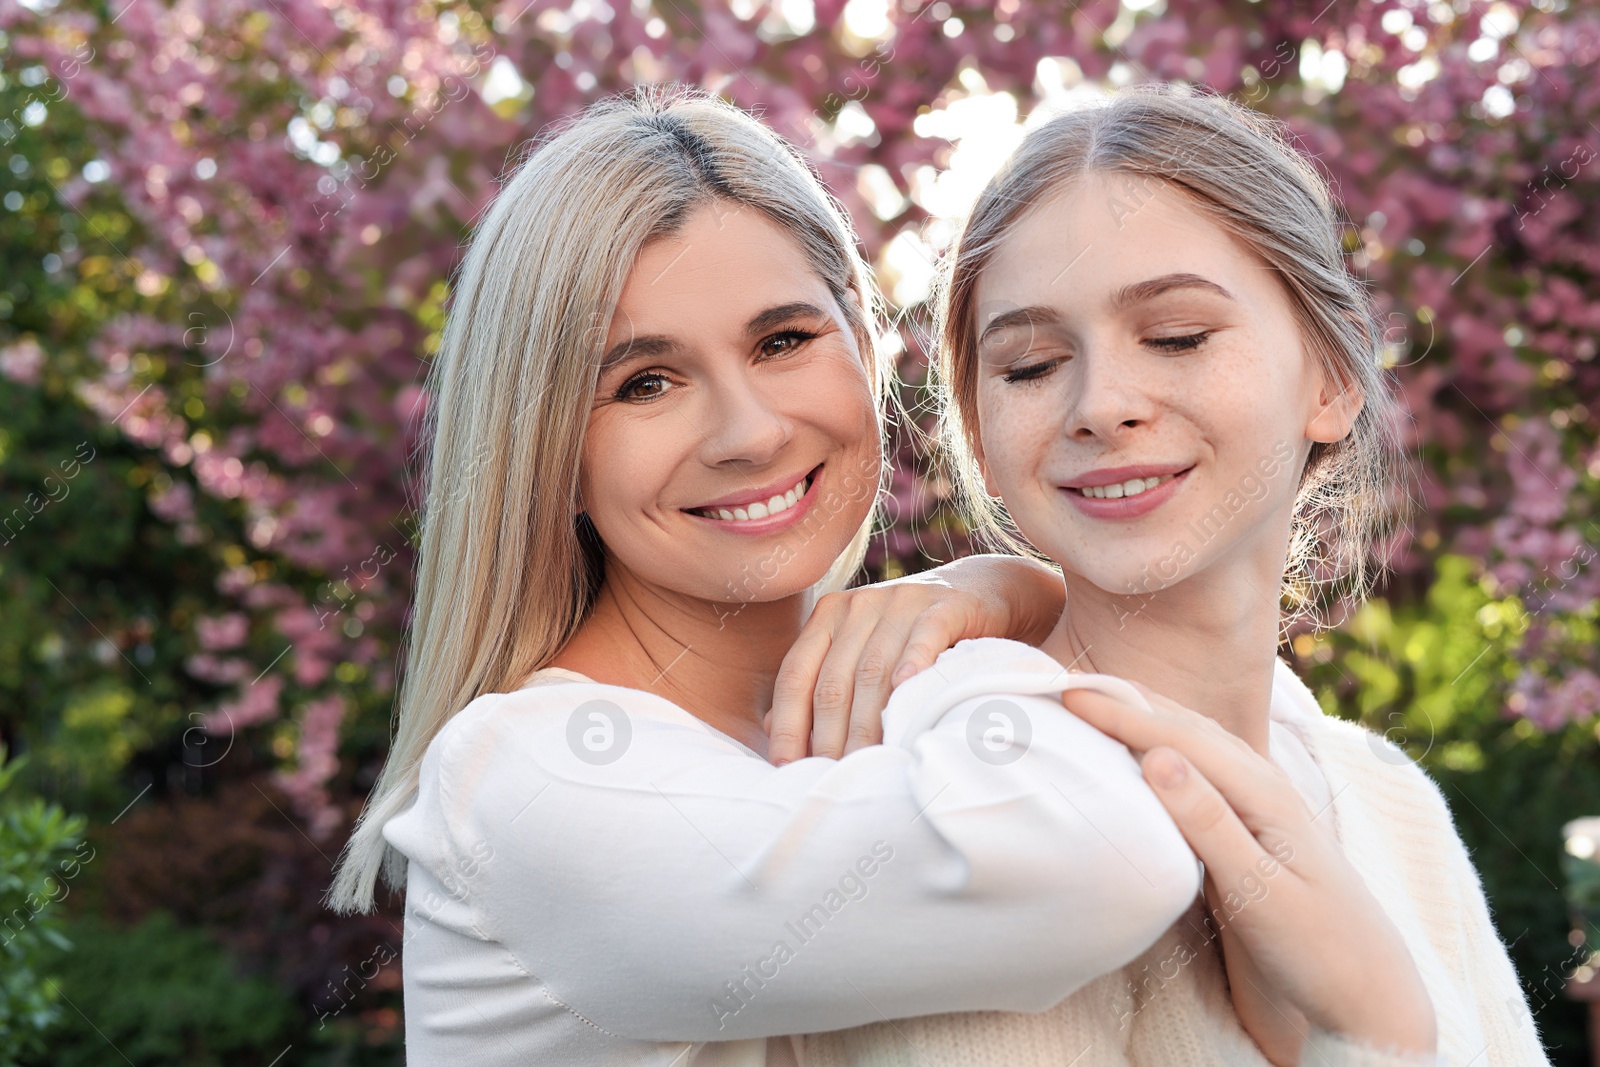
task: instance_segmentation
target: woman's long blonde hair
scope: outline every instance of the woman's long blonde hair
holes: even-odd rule
[[[403,885],[406,860],[381,836],[384,823],[410,806],[422,756],[444,724],[478,695],[512,689],[551,660],[575,632],[594,601],[604,574],[602,547],[588,524],[577,519],[579,461],[605,338],[627,274],[646,242],[673,233],[695,206],[718,200],[754,207],[793,237],[834,296],[856,336],[882,409],[893,375],[879,337],[882,303],[846,216],[796,151],[748,114],[707,94],[680,87],[644,89],[598,102],[535,148],[515,169],[476,228],[457,280],[439,354],[430,372],[426,440],[429,444],[415,601],[392,749],[339,863],[327,903],[338,912],[370,911],[379,874],[392,886]],[[861,565],[872,521],[870,517],[821,584],[841,588]]]
[[[1344,261],[1340,207],[1320,174],[1291,144],[1281,124],[1245,106],[1202,91],[1157,85],[1133,88],[1052,119],[1032,131],[980,195],[945,259],[936,303],[937,375],[942,413],[941,440],[958,495],[980,537],[1007,548],[1026,551],[999,502],[986,493],[971,443],[975,434],[979,277],[1010,231],[1032,209],[1085,175],[1098,173],[1124,178],[1134,205],[1161,183],[1180,188],[1210,218],[1267,264],[1283,285],[1308,348],[1331,382],[1358,391],[1364,402],[1349,434],[1337,443],[1313,445],[1298,487],[1287,569],[1282,586],[1285,627],[1335,598],[1364,596],[1381,564],[1374,552],[1404,510],[1398,491],[1404,473],[1397,431],[1401,410],[1381,361],[1382,335],[1369,294]]]

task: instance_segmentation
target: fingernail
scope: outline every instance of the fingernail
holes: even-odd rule
[[[1153,754],[1155,759],[1154,765],[1149,767],[1149,779],[1156,785],[1162,788],[1171,789],[1178,787],[1185,781],[1187,774],[1186,762],[1174,752],[1161,752]],[[1147,755],[1146,763],[1151,759],[1151,755]]]
[[[915,675],[916,670],[913,664],[906,664],[897,669],[892,677],[892,685],[897,686]]]

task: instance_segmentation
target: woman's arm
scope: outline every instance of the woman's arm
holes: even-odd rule
[[[963,639],[991,636],[1009,638],[1036,646],[1051,632],[1064,607],[1065,587],[1058,571],[1034,560],[1009,555],[975,555],[905,578],[826,595],[820,599],[780,670],[766,727],[770,740],[768,758],[777,765],[809,755],[836,757],[882,740],[881,716],[893,687],[932,665],[939,655]]]
[[[427,754],[418,803],[386,828],[386,836],[414,861],[449,872],[470,861],[474,876],[457,880],[479,933],[502,944],[553,998],[609,1033],[650,1040],[723,1040],[844,1028],[887,1018],[961,1010],[1043,1011],[1098,974],[1126,965],[1178,918],[1198,889],[1196,862],[1125,748],[1062,711],[1058,699],[1024,694],[957,698],[925,728],[837,760],[807,759],[777,769],[737,748],[672,705],[636,691],[589,685],[558,685],[480,699],[453,720]],[[593,763],[580,737],[592,725],[630,739],[613,763]],[[904,687],[887,714],[893,728],[901,695],[936,701],[946,688],[931,670],[921,687]],[[1021,745],[998,744],[1007,729]]]

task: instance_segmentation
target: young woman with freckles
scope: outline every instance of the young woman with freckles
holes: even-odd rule
[[[798,1034],[956,1010],[1040,1011],[1147,949],[1199,893],[1199,866],[1127,748],[1059,707],[1031,723],[1025,760],[993,732],[994,699],[1089,686],[1138,702],[1127,682],[1088,674],[1044,680],[997,663],[955,676],[924,669],[883,717],[884,745],[846,737],[846,720],[873,720],[897,665],[915,671],[958,640],[987,634],[1041,640],[1060,614],[1062,586],[1049,567],[1013,557],[974,557],[921,580],[839,592],[859,564],[883,472],[883,409],[891,374],[876,339],[878,301],[847,222],[791,149],[743,112],[692,92],[661,92],[601,103],[538,147],[509,178],[473,234],[430,381],[430,475],[409,654],[392,753],[340,864],[330,899],[341,910],[370,910],[378,875],[407,888],[403,961],[408,1063],[430,1065],[796,1064]],[[817,727],[771,740],[798,749],[769,763],[763,712],[786,701],[804,705]],[[840,759],[805,756],[806,735]]]
[[[1266,119],[1219,98],[1155,90],[1126,93],[1037,127],[979,198],[949,257],[940,305],[939,354],[948,446],[979,524],[1000,537],[1012,528],[1063,570],[1068,608],[1038,651],[995,638],[965,642],[941,656],[932,669],[952,677],[999,657],[1046,677],[1063,669],[1103,672],[1135,682],[1145,701],[1079,689],[1062,697],[1068,710],[1142,755],[1142,772],[1204,865],[1204,896],[1139,959],[1038,1014],[974,1013],[904,1020],[807,1038],[807,1063],[1122,1066],[1546,1064],[1523,992],[1492,923],[1477,876],[1436,785],[1402,753],[1365,729],[1327,716],[1276,653],[1282,630],[1281,599],[1303,602],[1320,563],[1358,590],[1396,475],[1387,427],[1395,414],[1378,357],[1368,296],[1343,263],[1335,207],[1321,179]],[[895,717],[924,674],[892,696],[884,716]]]

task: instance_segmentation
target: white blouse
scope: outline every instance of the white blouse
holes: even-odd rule
[[[408,1061],[411,1065],[764,1065],[795,1063],[789,1036],[911,1016],[969,1010],[1044,1011],[1092,979],[1134,961],[1184,913],[1199,891],[1199,864],[1125,748],[1064,710],[1059,692],[1082,685],[1141,702],[1121,679],[1067,672],[1044,652],[1013,641],[966,640],[896,690],[883,716],[885,741],[835,760],[813,757],[777,767],[663,698],[549,669],[521,690],[479,697],[449,721],[427,749],[414,805],[384,826],[385,838],[409,859],[403,963]]]

